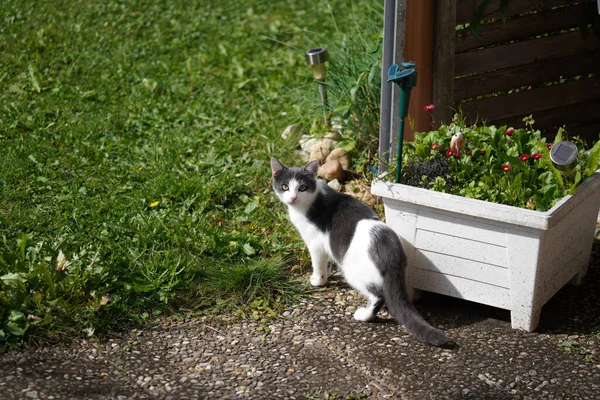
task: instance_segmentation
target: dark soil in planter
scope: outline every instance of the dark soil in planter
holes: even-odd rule
[[[446,183],[445,187],[447,192],[451,192],[451,189],[457,184],[451,173],[451,167],[448,157],[442,155],[438,155],[432,159],[425,159],[419,158],[410,160],[403,167],[402,172],[401,183],[411,186],[430,189],[437,177],[442,177]]]

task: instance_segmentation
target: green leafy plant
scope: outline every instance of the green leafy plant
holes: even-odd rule
[[[582,357],[585,361],[590,362],[594,362],[595,359],[592,353],[578,342],[569,340],[565,340],[561,342],[560,341],[559,346],[569,353],[574,356],[578,356]]]
[[[403,170],[401,183],[492,202],[543,211],[548,210],[566,195],[573,193],[577,186],[597,170],[600,156],[600,141],[590,149],[586,149],[583,143],[575,138],[579,151],[579,163],[570,176],[564,177],[552,164],[550,157],[551,143],[547,143],[540,131],[533,129],[534,121],[532,117],[525,118],[526,128],[514,129],[506,126],[480,125],[467,125],[458,114],[450,125],[442,125],[430,132],[416,133],[414,142],[406,143],[403,161]],[[459,151],[450,149],[453,135],[460,133],[465,141]],[[561,128],[556,135],[555,142],[563,140],[567,134]]]

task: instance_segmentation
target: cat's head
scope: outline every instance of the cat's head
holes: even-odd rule
[[[310,205],[314,199],[317,193],[317,181],[316,179],[318,167],[318,160],[313,160],[303,167],[287,167],[282,164],[273,156],[271,159],[271,165],[274,191],[280,200],[284,203],[289,206],[301,207]]]

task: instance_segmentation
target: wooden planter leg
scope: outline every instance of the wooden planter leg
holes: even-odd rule
[[[528,332],[532,332],[538,327],[541,311],[541,307],[534,307],[528,304],[519,304],[517,305],[513,303],[513,308],[511,311],[511,328],[516,329],[524,330]]]
[[[542,306],[541,301],[541,292],[538,287],[542,278],[539,273],[539,236],[533,233],[529,235],[522,233],[519,235],[507,232],[507,251],[510,276],[511,308],[511,324],[513,329],[521,329],[530,332],[534,331],[538,325]]]
[[[593,245],[595,227],[592,227],[589,232],[584,232],[581,236],[590,238],[589,244],[585,246],[577,257],[576,261],[580,267],[576,275],[568,282],[573,285],[580,285],[587,273],[589,265],[589,254],[591,253],[591,249]],[[589,214],[595,215],[595,210]]]

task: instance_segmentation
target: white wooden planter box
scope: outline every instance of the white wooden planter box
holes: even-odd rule
[[[401,237],[409,262],[407,270],[407,285],[413,288],[451,296],[510,310],[513,328],[533,331],[537,327],[542,306],[562,287],[568,282],[579,284],[587,271],[600,203],[600,169],[579,187],[574,195],[566,197],[548,212],[540,212],[503,205],[382,181],[375,181],[372,186],[372,194],[383,197],[387,224]]]

